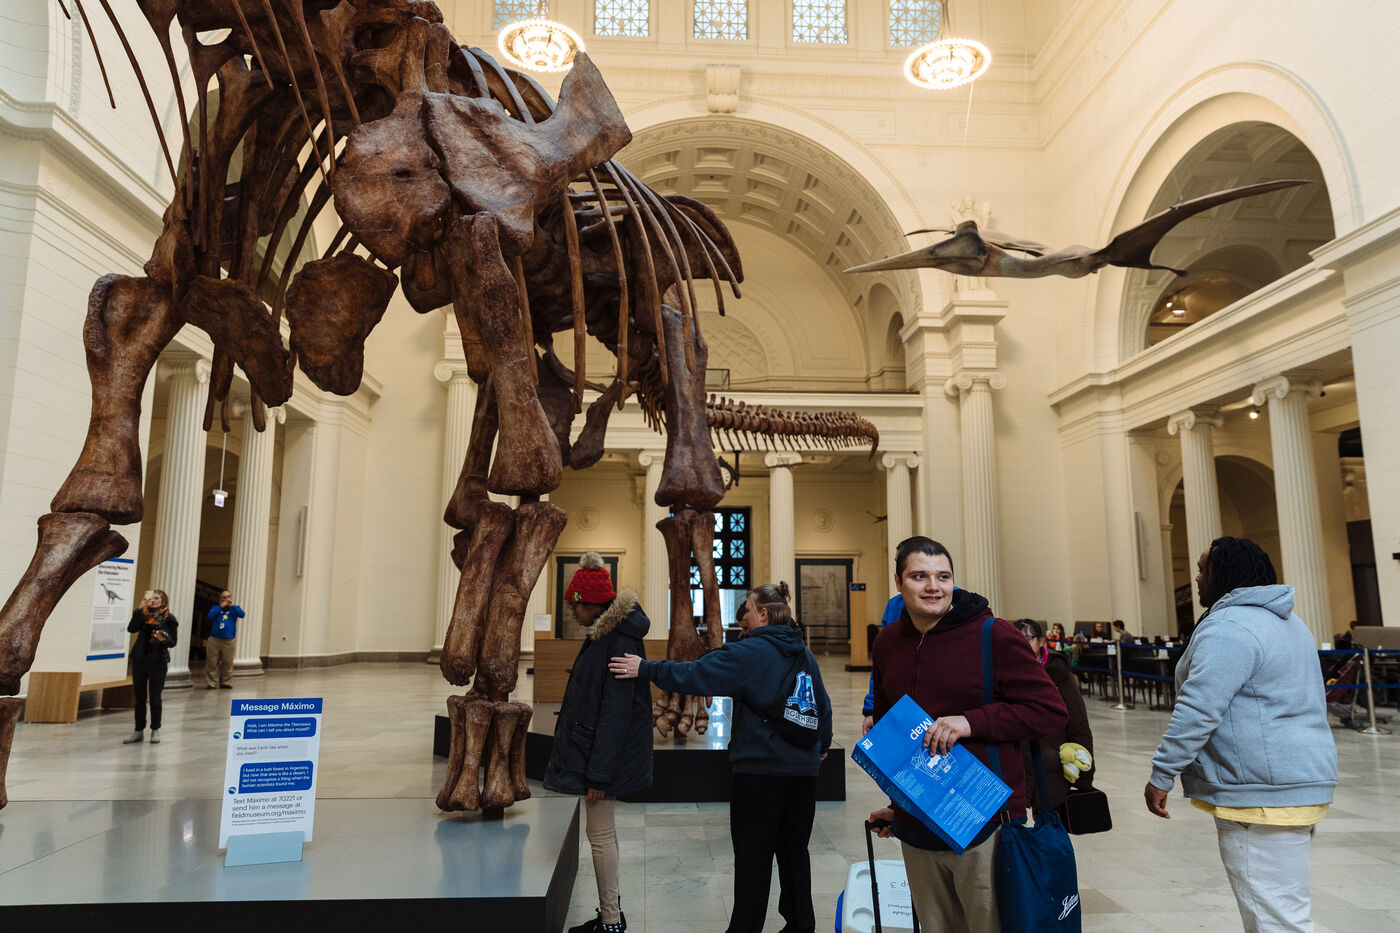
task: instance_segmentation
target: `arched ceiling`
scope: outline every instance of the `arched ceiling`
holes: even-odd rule
[[[683,194],[708,204],[728,225],[747,224],[775,233],[801,249],[825,270],[853,308],[862,305],[862,297],[875,283],[883,281],[898,297],[905,314],[918,310],[918,281],[911,272],[850,276],[840,274],[844,268],[909,248],[895,218],[869,183],[829,149],[805,137],[765,124],[736,118],[719,116],[673,122],[640,131],[618,157],[620,162],[658,192]]]
[[[1210,302],[1198,284],[1216,285],[1221,295],[1251,291],[1310,262],[1310,252],[1335,237],[1329,192],[1317,159],[1297,137],[1276,125],[1250,120],[1228,126],[1202,139],[1177,165],[1154,197],[1147,217],[1181,201],[1242,185],[1278,179],[1303,179],[1311,184],[1227,203],[1183,222],[1166,235],[1153,253],[1153,262],[1192,271],[1186,280],[1164,271],[1132,270],[1126,278],[1124,297],[1126,319],[1133,322],[1124,333],[1126,355],[1142,350],[1149,319],[1186,328],[1230,303]],[[1166,303],[1188,290],[1199,299],[1188,315],[1173,322]],[[1238,268],[1231,268],[1230,257],[1236,257]],[[1271,270],[1260,282],[1262,268]],[[1165,335],[1156,332],[1153,342]]]

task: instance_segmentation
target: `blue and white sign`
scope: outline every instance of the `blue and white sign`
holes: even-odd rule
[[[308,843],[312,838],[322,707],[322,698],[298,698],[290,699],[239,699],[232,702],[228,741],[219,846],[225,849],[231,836],[299,832]]]

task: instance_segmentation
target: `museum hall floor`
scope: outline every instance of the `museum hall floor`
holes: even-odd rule
[[[230,697],[323,697],[325,702],[318,785],[319,798],[419,798],[429,811],[447,764],[432,755],[433,719],[450,690],[434,666],[404,663],[361,664],[236,678],[234,690],[166,689],[162,744],[121,745],[131,729],[130,712],[85,712],[75,724],[19,724],[8,773],[9,806],[0,819],[36,800],[171,800],[218,797],[225,763],[224,731]],[[1087,700],[1097,748],[1099,786],[1110,794],[1116,828],[1108,834],[1075,838],[1086,931],[1238,931],[1242,928],[1218,856],[1211,820],[1175,793],[1169,804],[1174,819],[1163,821],[1147,815],[1140,800],[1148,762],[1169,714],[1140,708],[1117,713],[1101,700]],[[1400,930],[1400,736],[1372,737],[1335,729],[1342,770],[1336,802],[1319,828],[1313,847],[1313,913],[1319,931],[1371,932]],[[618,804],[624,910],[634,933],[716,933],[725,929],[732,887],[726,803]],[[848,760],[846,802],[819,803],[811,844],[818,930],[832,931],[835,903],[850,864],[866,858],[862,818],[883,800],[873,782]],[[821,667],[837,713],[837,740],[849,749],[859,736],[859,708],[867,677],[843,671],[842,658],[826,658]],[[586,840],[581,838],[580,864],[567,924],[592,917],[596,895]],[[0,873],[0,904],[19,902]],[[530,700],[531,678],[522,675],[517,699]],[[898,858],[894,842],[879,846],[876,857]],[[782,926],[774,908],[770,930]],[[775,872],[771,904],[778,902]],[[465,913],[461,929],[474,929]]]

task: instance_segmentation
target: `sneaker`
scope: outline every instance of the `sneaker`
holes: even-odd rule
[[[150,740],[151,744],[159,744],[160,742],[159,729],[152,729],[151,731]]]
[[[233,689],[233,688],[232,684],[224,684],[220,685],[222,689]]]
[[[135,730],[128,738],[124,739],[122,744],[131,744],[143,742],[143,730]]]
[[[207,690],[211,690],[216,689],[216,685],[211,683],[212,684],[207,684],[206,688]]]
[[[583,924],[570,928],[568,933],[625,933],[627,928],[625,914],[620,913],[620,920],[616,923],[604,923],[601,919],[601,911],[596,911],[598,915],[593,919]]]

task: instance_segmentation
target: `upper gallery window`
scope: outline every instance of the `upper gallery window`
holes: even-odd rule
[[[594,0],[594,34],[601,36],[647,37],[649,33],[650,0]]]
[[[494,9],[493,28],[499,30],[508,24],[532,18],[543,13],[548,13],[548,4],[544,5],[543,12],[539,0],[495,0]]]
[[[848,42],[846,7],[845,0],[793,0],[793,41],[803,43],[844,44]]]
[[[748,38],[748,0],[695,0],[693,10],[693,36],[699,39],[731,39],[744,40]]]
[[[889,34],[890,44],[896,46],[919,46],[932,42],[938,38],[940,27],[939,3],[935,0],[890,0],[889,11]]]

